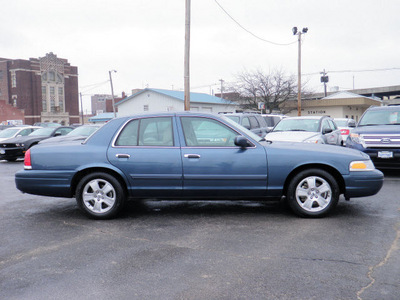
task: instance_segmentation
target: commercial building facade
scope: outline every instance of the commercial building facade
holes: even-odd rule
[[[23,124],[33,124],[36,122],[54,122],[67,125],[75,123],[79,123],[79,102],[78,79],[78,72],[77,67],[71,66],[66,59],[58,58],[54,53],[49,53],[45,56],[40,58],[30,58],[29,60],[0,58],[0,100],[5,101],[5,105],[11,106],[21,111],[24,117]],[[8,118],[8,116],[4,116],[1,118]],[[4,120],[0,120],[1,124]]]

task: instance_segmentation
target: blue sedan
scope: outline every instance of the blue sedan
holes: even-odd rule
[[[368,155],[356,150],[326,145],[285,142],[271,142],[261,138],[226,117],[199,113],[180,112],[140,115],[113,119],[84,141],[38,145],[27,151],[23,169],[15,174],[16,188],[25,193],[58,197],[76,197],[78,206],[91,218],[106,219],[114,217],[121,211],[128,200],[152,198],[165,200],[234,199],[263,200],[284,198],[295,213],[301,216],[312,217],[325,216],[335,208],[341,194],[347,199],[375,195],[383,185],[383,174],[375,168]]]

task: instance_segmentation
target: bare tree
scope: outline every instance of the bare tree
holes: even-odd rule
[[[253,72],[249,72],[245,71],[237,75],[237,81],[231,88],[232,90],[240,95],[240,99],[241,107],[246,110],[258,110],[258,103],[265,103],[265,112],[281,111],[281,107],[287,100],[296,98],[297,88],[295,76],[292,75],[288,76],[281,70],[274,71],[268,74],[264,73],[260,70]]]

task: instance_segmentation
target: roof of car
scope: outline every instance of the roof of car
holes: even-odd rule
[[[389,105],[387,106],[372,106],[367,109],[369,110],[396,110],[400,109],[400,105]]]
[[[296,116],[292,117],[289,117],[284,119],[314,119],[318,120],[322,118],[332,118],[328,116]]]

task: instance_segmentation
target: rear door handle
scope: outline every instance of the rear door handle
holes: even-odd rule
[[[130,155],[128,154],[116,154],[116,157],[119,158],[125,158],[129,159],[130,157]]]
[[[202,157],[198,154],[184,154],[184,157],[187,158],[199,158]]]

